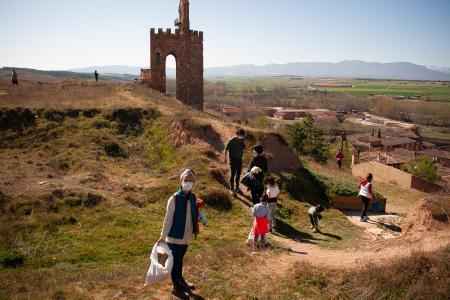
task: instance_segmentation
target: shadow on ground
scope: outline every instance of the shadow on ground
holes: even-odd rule
[[[316,244],[315,240],[316,241],[321,241],[322,239],[315,238],[315,237],[308,233],[302,232],[296,229],[287,223],[281,220],[277,220],[277,230],[275,234],[280,236],[294,240],[298,242],[312,244]]]

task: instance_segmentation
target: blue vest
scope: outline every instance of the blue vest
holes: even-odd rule
[[[190,192],[186,197],[181,187],[178,192],[174,195],[175,205],[175,209],[174,213],[172,226],[168,236],[174,238],[179,239],[183,239],[185,230],[186,221],[187,205],[187,201],[190,201],[191,207],[191,214],[193,233],[196,234],[196,221],[197,217],[196,202],[196,194]]]

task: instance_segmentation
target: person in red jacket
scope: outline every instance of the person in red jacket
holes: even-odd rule
[[[341,169],[344,158],[344,154],[343,154],[342,150],[339,150],[336,154],[336,161],[339,169]]]
[[[374,196],[373,190],[372,187],[372,182],[373,176],[370,172],[365,180],[361,181],[358,186],[359,190],[360,188],[359,195],[363,203],[363,207],[360,221],[363,222],[367,222],[369,219],[367,215],[367,211],[370,201]]]

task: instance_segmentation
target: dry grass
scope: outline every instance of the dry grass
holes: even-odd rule
[[[49,109],[70,107],[111,109],[115,107],[155,107],[164,114],[160,117],[143,120],[143,130],[136,134],[118,134],[118,122],[105,119],[104,112],[92,118],[82,117],[56,122],[38,118],[37,126],[18,132],[10,130],[0,132],[0,189],[6,196],[0,207],[0,258],[7,251],[14,250],[25,258],[23,266],[16,268],[0,268],[0,299],[72,299],[97,298],[110,299],[114,297],[133,299],[164,298],[169,291],[167,282],[144,290],[142,285],[149,263],[148,258],[152,244],[158,239],[167,199],[178,187],[178,171],[185,167],[193,168],[197,175],[195,191],[199,197],[206,197],[208,201],[224,201],[227,205],[208,205],[205,209],[210,225],[201,228],[200,237],[190,246],[186,262],[186,277],[199,287],[199,292],[203,297],[224,299],[247,298],[253,299],[307,297],[326,298],[358,296],[353,290],[358,288],[358,277],[347,274],[342,281],[335,283],[335,273],[302,265],[283,278],[271,276],[271,270],[277,266],[267,265],[267,258],[277,256],[281,250],[277,248],[253,256],[244,244],[252,219],[246,209],[229,199],[222,178],[216,177],[218,164],[213,156],[194,146],[176,148],[168,131],[171,121],[180,113],[195,120],[210,121],[214,127],[230,132],[229,124],[223,124],[216,118],[208,119],[208,115],[179,105],[177,101],[163,96],[140,85],[120,85],[69,84],[66,92],[62,92],[62,84],[35,85],[31,84],[13,92],[5,86],[6,96],[0,96],[3,106],[15,107],[20,106]],[[315,243],[321,247],[336,248],[347,247],[360,236],[358,229],[350,224],[337,210],[326,210],[321,225],[328,236],[306,232],[308,225],[307,204],[285,193],[279,199],[283,206],[279,215],[284,232],[289,237]],[[113,158],[105,152],[105,144],[116,143],[127,155]],[[89,193],[103,196],[97,205],[83,205]],[[311,195],[302,200],[313,203],[316,199]],[[370,273],[376,280],[379,275]],[[331,288],[322,288],[324,283]]]

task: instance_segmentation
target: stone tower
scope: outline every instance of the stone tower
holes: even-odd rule
[[[189,11],[189,0],[180,0],[179,11],[179,17],[174,34],[170,28],[164,31],[160,28],[156,33],[155,28],[151,28],[150,35],[151,45],[150,70],[141,70],[141,79],[149,83],[152,88],[163,93],[166,93],[166,59],[168,55],[174,55],[176,62],[176,98],[186,104],[200,110],[203,109],[204,96],[203,89],[203,32],[194,31],[190,30]]]

